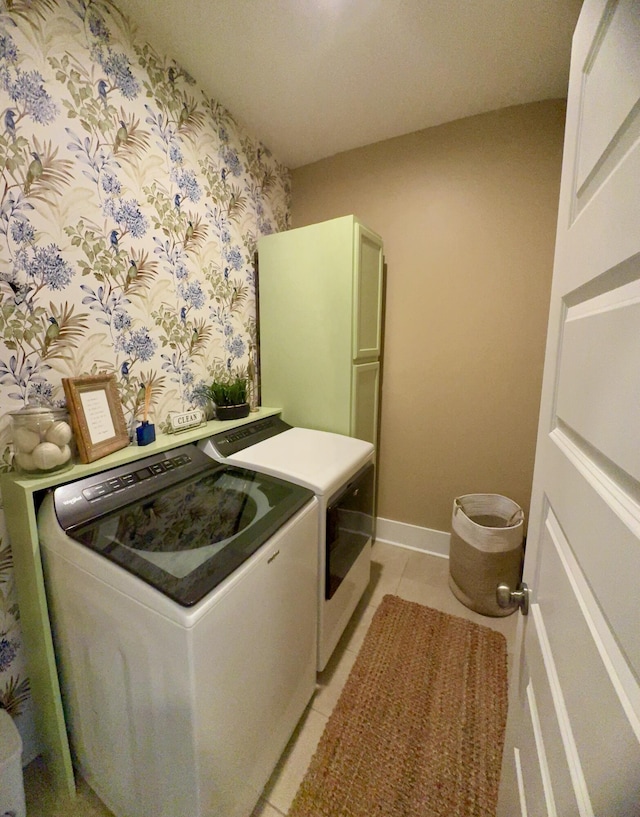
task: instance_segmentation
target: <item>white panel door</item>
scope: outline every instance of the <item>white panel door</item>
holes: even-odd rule
[[[640,399],[640,0],[585,0],[573,44],[555,261],[545,368],[524,577],[532,592],[530,615],[520,618],[498,813],[502,817],[521,814],[593,817],[629,817],[640,814]]]

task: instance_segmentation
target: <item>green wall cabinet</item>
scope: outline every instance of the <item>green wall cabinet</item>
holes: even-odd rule
[[[352,215],[260,238],[258,243],[261,389],[263,403],[283,406],[283,418],[290,424],[354,436],[377,444],[383,307],[383,240]]]

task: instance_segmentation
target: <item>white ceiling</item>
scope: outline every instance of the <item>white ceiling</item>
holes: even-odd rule
[[[343,151],[504,106],[566,96],[571,40],[582,0],[116,0],[117,6],[139,26],[139,34],[160,52],[174,58],[193,76],[208,95],[222,103],[287,166],[294,168]]]

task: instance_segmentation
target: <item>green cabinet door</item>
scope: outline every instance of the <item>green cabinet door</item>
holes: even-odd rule
[[[354,360],[377,359],[380,355],[382,326],[383,256],[382,240],[357,221],[354,226],[354,242],[355,252],[354,277],[353,357]]]
[[[260,326],[260,368],[262,401],[281,406],[283,419],[295,426],[307,427],[370,439],[377,426],[378,394],[372,403],[372,388],[361,388],[353,372],[354,361],[375,363],[380,355],[382,302],[382,240],[351,215],[265,237],[258,241],[259,262],[258,287]],[[366,423],[362,418],[366,415],[371,417]]]
[[[379,406],[379,379],[380,365],[378,361],[358,364],[353,365],[352,390],[353,398],[352,403],[351,436],[370,442],[377,447],[378,420]]]

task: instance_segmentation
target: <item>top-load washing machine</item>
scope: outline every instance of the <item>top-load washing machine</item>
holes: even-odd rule
[[[248,817],[314,691],[316,675],[318,502],[311,490],[243,467],[217,464],[194,445],[188,445],[64,485],[45,497],[37,516],[46,588],[65,709],[75,764],[99,797],[119,817]]]
[[[281,478],[312,490],[319,501],[318,661],[318,672],[324,669],[370,580],[371,543],[374,531],[374,446],[366,441],[334,433],[290,426],[278,416],[271,416],[216,435],[199,444],[207,454],[220,462],[232,463]]]

